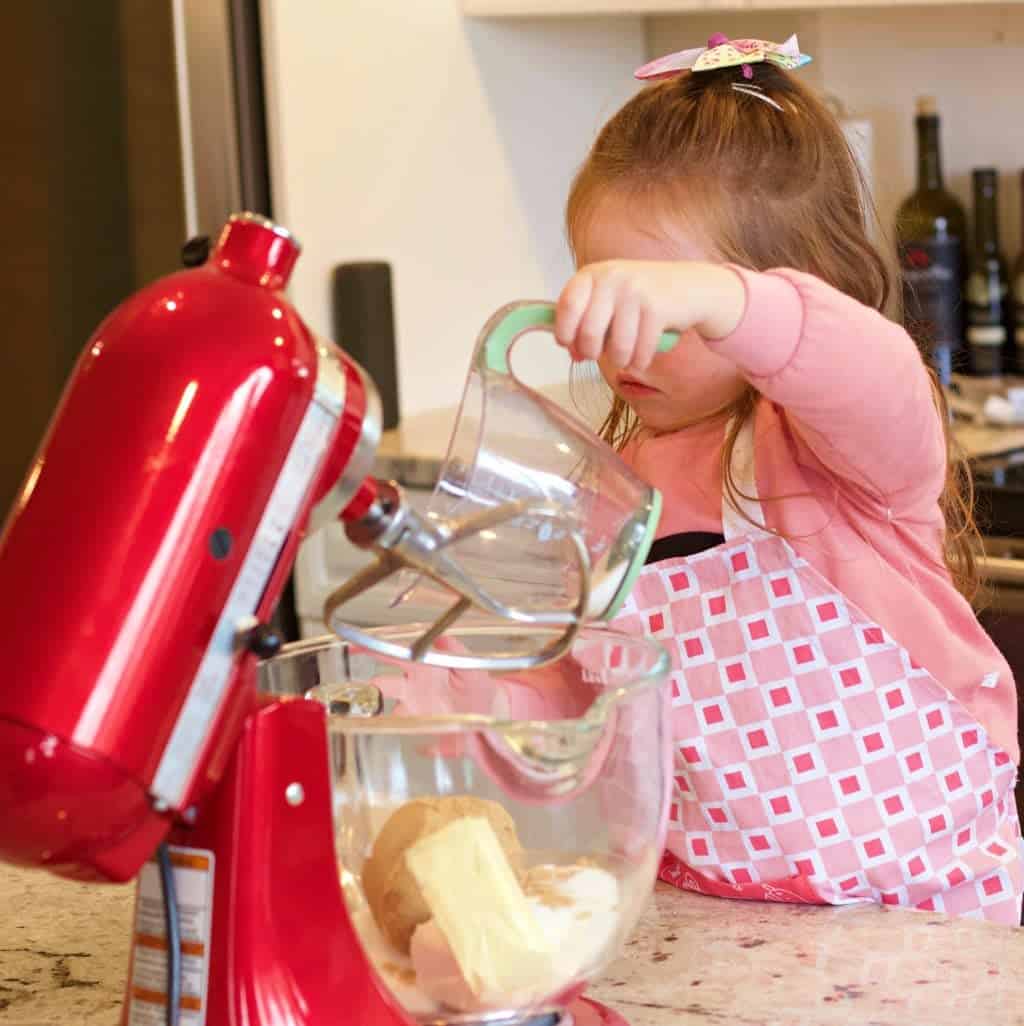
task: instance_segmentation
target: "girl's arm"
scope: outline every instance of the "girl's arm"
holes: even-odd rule
[[[610,261],[581,268],[562,292],[557,310],[556,335],[577,357],[605,359],[615,366],[647,370],[655,359],[685,359],[687,346],[704,344],[729,360],[761,394],[784,409],[794,429],[816,458],[834,473],[855,484],[893,513],[907,514],[938,499],[945,478],[946,444],[928,373],[912,340],[900,326],[813,276],[786,269],[763,273],[701,261]],[[654,357],[659,334],[670,327],[685,334],[677,349],[667,357]]]
[[[758,391],[784,409],[801,439],[830,470],[868,490],[895,512],[906,512],[919,501],[935,502],[943,486],[947,456],[945,438],[929,377],[916,345],[902,327],[809,274],[788,270],[760,273],[730,268],[742,280],[746,295],[744,310],[736,326],[722,338],[706,340],[711,348],[731,360]]]

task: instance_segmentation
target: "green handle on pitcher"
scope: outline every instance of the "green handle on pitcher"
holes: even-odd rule
[[[487,370],[506,374],[510,373],[509,353],[516,340],[527,331],[544,330],[553,331],[555,320],[555,305],[549,302],[539,301],[524,301],[505,306],[495,314],[484,328],[482,345],[478,348],[478,361]],[[679,341],[679,334],[674,331],[667,331],[661,335],[657,348],[658,353],[670,351]]]

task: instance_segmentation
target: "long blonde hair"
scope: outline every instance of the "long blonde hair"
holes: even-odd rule
[[[575,248],[599,202],[610,190],[670,210],[674,197],[685,195],[686,214],[709,234],[720,258],[754,270],[787,267],[813,274],[848,295],[882,312],[893,294],[891,276],[883,258],[867,235],[868,214],[860,172],[840,127],[828,107],[792,75],[768,63],[755,65],[753,83],[784,109],[780,112],[767,102],[731,88],[740,81],[738,67],[683,75],[641,89],[604,127],[572,184],[566,211],[568,235]],[[949,472],[939,502],[945,521],[943,555],[956,587],[970,599],[978,592],[978,575],[974,544],[978,539],[970,474],[946,427]],[[731,471],[732,453],[740,430],[755,411],[759,394],[751,386],[728,408],[715,413],[731,416],[722,454],[722,474],[726,496],[735,504],[739,491]],[[627,403],[615,396],[600,433],[619,450],[636,435],[638,423]],[[949,425],[945,396],[932,374],[935,404],[944,425]]]

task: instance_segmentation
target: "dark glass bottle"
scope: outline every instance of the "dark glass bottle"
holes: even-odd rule
[[[1024,373],[1024,171],[1021,175],[1022,222],[1021,249],[1014,264],[1010,278],[1010,282],[1012,297],[1012,317],[1014,326],[1015,348],[1015,364],[1014,369],[1018,375]]]
[[[944,187],[941,162],[939,118],[933,98],[923,97],[918,100],[916,120],[918,169],[916,189],[901,205],[897,213],[896,230],[901,274],[905,324],[909,332],[935,367],[943,383],[948,384],[952,372],[966,372],[969,368],[964,339],[963,285],[965,276],[966,220],[962,206]]]
[[[998,224],[998,175],[994,168],[982,168],[973,170],[974,216],[974,239],[965,296],[967,305],[967,339],[973,374],[980,376],[998,376],[1009,372],[1013,362],[1009,288],[1007,264],[999,249]]]

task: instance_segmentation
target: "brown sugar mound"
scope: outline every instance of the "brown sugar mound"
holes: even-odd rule
[[[406,863],[405,852],[418,841],[436,832],[454,820],[466,817],[485,818],[490,824],[514,872],[519,875],[522,851],[513,819],[502,806],[494,802],[468,795],[418,799],[405,803],[391,815],[376,838],[372,852],[362,871],[363,889],[377,925],[391,944],[401,952],[408,954],[413,933],[417,927],[431,918],[431,914]]]

